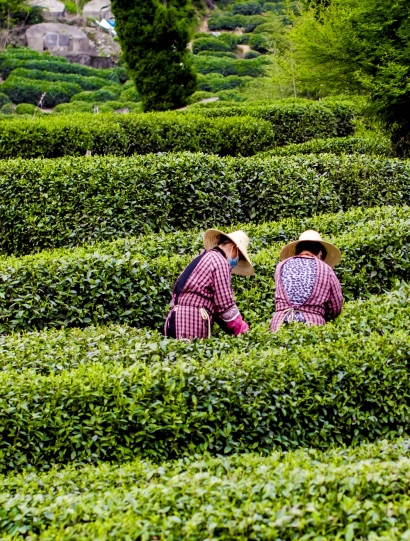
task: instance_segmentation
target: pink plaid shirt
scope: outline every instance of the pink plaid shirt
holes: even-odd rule
[[[209,323],[211,327],[216,316],[227,322],[232,321],[240,315],[234,299],[231,283],[231,270],[227,260],[218,250],[208,250],[204,255],[190,276],[179,296],[178,305],[175,307],[176,285],[174,285],[171,304],[171,310],[168,315],[165,324],[165,333],[166,335],[167,324],[173,310],[175,310],[175,321],[176,339],[182,339],[207,338],[209,333],[208,320],[203,318],[200,308],[205,309],[209,317]]]
[[[276,289],[275,294],[276,309],[270,324],[270,331],[275,332],[281,325],[287,314],[291,313],[292,309],[302,312],[308,325],[324,325],[326,322],[336,318],[341,312],[343,304],[341,285],[332,268],[324,262],[314,257],[316,264],[316,280],[310,297],[301,305],[297,306],[291,304],[287,296],[281,280],[281,274],[282,268],[286,260],[280,263],[276,269],[275,278]]]

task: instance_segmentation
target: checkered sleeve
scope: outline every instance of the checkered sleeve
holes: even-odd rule
[[[219,257],[217,257],[215,263],[213,280],[214,284],[214,313],[217,315],[221,315],[231,309],[236,308],[236,304],[234,298],[231,283],[231,272],[229,266],[226,261]]]
[[[325,304],[325,320],[328,321],[335,319],[342,311],[343,301],[342,291],[340,283],[333,270],[330,270],[329,280],[330,280],[329,298]]]

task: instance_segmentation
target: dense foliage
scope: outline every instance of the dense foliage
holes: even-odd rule
[[[55,117],[39,118],[34,121],[10,120],[1,123],[0,158],[9,158],[17,156],[54,158],[68,155],[74,156],[85,155],[88,150],[97,155],[111,154],[124,156],[162,152],[176,152],[186,150],[194,152],[201,151],[223,155],[242,155],[247,156],[273,147],[275,143],[275,134],[272,125],[264,120],[250,117],[235,117],[227,119],[216,119],[212,122],[204,115],[186,116],[176,113],[155,113],[143,115],[119,115],[114,118],[110,115],[91,115],[80,114],[67,117]],[[120,102],[107,102],[107,104],[114,103],[116,108],[126,105]],[[83,104],[83,101],[75,101],[69,105]],[[88,101],[91,94],[81,93]],[[93,100],[87,102],[93,104]]]
[[[101,339],[108,335],[107,347],[95,346],[95,332],[86,331],[88,337],[82,337],[80,332],[51,337],[50,348],[45,348],[46,335],[29,337],[32,351],[37,351],[37,368],[41,370],[42,359],[47,374],[27,378],[32,362],[29,358],[27,368],[0,372],[0,404],[4,404],[0,465],[2,469],[20,469],[29,465],[44,468],[56,463],[108,460],[123,461],[136,456],[166,459],[202,452],[211,455],[254,450],[264,454],[277,447],[291,449],[301,445],[309,445],[324,449],[337,443],[353,444],[385,437],[408,436],[409,382],[407,371],[408,331],[410,327],[409,292],[407,288],[398,294],[367,304],[362,303],[338,325],[314,329],[298,327],[300,338],[289,346],[289,329],[277,335],[269,346],[267,331],[259,330],[239,343],[243,351],[227,351],[206,359],[199,354],[206,344],[196,346],[199,355],[192,356],[192,345],[176,342],[160,341],[149,359],[139,360],[142,348],[147,355],[147,344],[138,345],[139,339],[124,340],[125,329],[102,330]],[[49,358],[53,348],[75,350],[77,338],[84,343],[79,349],[78,364],[67,371],[58,365],[50,366]],[[395,319],[395,327],[392,333],[392,315]],[[23,349],[29,344],[23,336]],[[17,359],[9,356],[10,362],[16,364]],[[86,353],[96,352],[94,359]],[[184,360],[184,349],[189,356]],[[4,348],[7,356],[7,340]]]
[[[56,468],[48,472],[29,472],[1,479],[8,499],[3,511],[5,531],[16,540],[42,532],[37,539],[80,539],[113,538],[120,540],[152,538],[203,541],[212,535],[213,539],[247,541],[251,539],[266,541],[279,538],[287,541],[295,539],[295,528],[299,536],[314,538],[319,530],[328,540],[338,535],[348,540],[354,536],[362,538],[386,538],[386,532],[393,531],[405,539],[409,518],[409,440],[393,442],[382,441],[377,444],[368,444],[352,450],[340,448],[323,453],[312,449],[286,453],[275,452],[266,457],[251,455],[212,458],[194,457],[175,462],[157,464],[137,458],[122,466],[103,464],[95,466]]]
[[[130,238],[97,246],[93,245],[75,249],[46,252],[24,258],[4,258],[0,263],[1,280],[0,287],[0,331],[40,329],[45,327],[80,326],[110,322],[127,323],[138,326],[161,327],[174,281],[190,259],[189,250],[181,257],[171,252],[165,241],[160,254],[155,255],[144,249],[145,239]],[[408,209],[371,214],[352,215],[345,218],[332,215],[329,226],[338,231],[343,223],[344,234],[336,234],[334,238],[343,253],[343,263],[337,269],[346,299],[379,293],[391,289],[397,279],[410,280],[410,245]],[[254,240],[254,249],[263,241],[267,244],[253,256],[258,276],[248,280],[234,280],[240,307],[249,321],[268,319],[273,309],[274,274],[284,233],[280,233],[276,243],[271,235],[269,226],[260,225],[252,230],[244,226]],[[306,224],[313,224],[326,235],[327,217],[309,220],[305,218],[290,222],[289,230],[294,238]],[[386,215],[390,217],[391,222],[386,222]],[[156,240],[154,251],[159,250]],[[199,244],[201,238],[196,234]],[[287,224],[278,224],[283,228]]]
[[[164,4],[157,0],[113,0],[112,9],[116,19],[116,26],[124,57],[143,103],[144,110],[148,111],[174,109],[186,105],[188,97],[196,90],[196,76],[187,47],[189,36],[187,13],[190,4],[188,0],[171,0]]]
[[[389,204],[410,204],[410,171],[409,164],[383,158],[359,156],[305,156],[237,159],[187,154],[160,156],[152,155],[128,158],[68,158],[57,160],[12,160],[0,162],[0,235],[2,252],[8,254],[25,254],[43,249],[70,246],[139,234],[148,230],[171,230],[207,227],[217,223],[221,226],[227,226],[235,222],[261,222],[292,217],[303,218],[326,212],[335,212],[358,206],[367,207]],[[372,183],[367,182],[370,174]]]

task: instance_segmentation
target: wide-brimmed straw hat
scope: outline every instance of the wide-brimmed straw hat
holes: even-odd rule
[[[229,233],[214,229],[209,229],[204,234],[203,241],[205,249],[210,250],[217,246],[221,235],[223,235],[230,239],[238,248],[243,258],[240,257],[238,264],[232,271],[232,273],[242,276],[252,276],[255,272],[247,251],[249,244],[249,238],[246,233],[240,230]]]
[[[281,250],[280,255],[280,259],[283,260],[296,255],[296,248],[299,243],[303,241],[308,241],[317,242],[321,244],[326,248],[327,254],[326,258],[324,260],[329,266],[333,267],[338,264],[341,260],[341,252],[337,247],[330,243],[323,240],[318,232],[314,230],[307,230],[301,234],[298,240],[288,244]]]

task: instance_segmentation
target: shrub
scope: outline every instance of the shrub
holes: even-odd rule
[[[240,60],[231,60],[227,58],[206,57],[200,56],[195,56],[195,65],[199,73],[205,74],[212,73],[218,73],[225,76],[232,75],[255,77],[265,75],[266,58],[262,58],[254,59],[250,61]]]
[[[95,77],[91,76],[87,77],[79,75],[73,74],[57,73],[31,69],[22,68],[18,68],[13,71],[9,77],[9,81],[15,77],[29,79],[43,80],[61,82],[67,82],[77,84],[84,90],[97,90],[107,85],[107,80],[100,77]]]
[[[115,93],[113,87],[108,88],[102,88],[96,91],[88,91],[80,92],[72,96],[71,100],[72,102],[77,101],[97,103],[98,102],[102,102],[118,100],[120,96],[121,90],[119,86],[118,89]]]
[[[60,104],[56,106],[53,110],[53,114],[73,114],[83,112],[93,113],[93,108],[94,104],[89,102],[79,101],[75,101],[73,102]]]
[[[190,255],[178,256],[164,250],[158,257],[147,255],[149,248],[144,248],[144,239],[131,239],[96,246],[42,253],[21,259],[4,257],[0,264],[2,280],[0,284],[0,329],[2,333],[56,327],[82,327],[90,324],[123,323],[160,329],[163,324],[175,279],[190,260]],[[341,281],[345,298],[352,299],[391,290],[397,279],[410,280],[409,210],[407,214],[394,211],[386,214],[390,222],[367,219],[364,223],[357,220],[351,230],[333,238],[343,254],[343,262],[336,270]],[[188,209],[190,214],[175,218],[169,225],[184,225],[201,220],[209,225],[216,223],[215,217],[229,208],[233,214],[238,205],[234,197],[234,186],[219,186],[216,172],[213,179],[214,193],[209,189],[194,206],[184,203],[196,190],[188,184],[189,178],[184,179],[184,185],[174,186],[170,198],[163,202],[160,195],[154,198],[148,186],[143,193],[139,193],[135,205],[144,210],[146,218],[141,214],[139,224],[132,222],[133,229],[146,227],[159,222],[167,206],[172,217],[172,209],[179,208]],[[279,242],[261,250],[253,256],[257,274],[254,279],[234,281],[234,288],[239,306],[248,321],[268,321],[274,306],[274,274],[283,242]],[[91,201],[81,202],[82,208],[92,208],[88,222],[77,229],[77,238],[95,237],[98,232],[92,230],[93,222],[108,237],[109,230],[125,228],[127,217],[132,217],[135,211],[122,212],[115,221],[109,215],[110,210],[119,206],[114,200],[108,208],[101,205],[101,199],[93,195],[94,185],[86,190],[91,194]],[[255,245],[279,234],[276,228],[272,234],[268,225],[260,226],[253,236]],[[320,220],[309,220],[304,217],[286,226],[298,235],[306,225],[314,223],[320,225]],[[70,229],[64,224],[53,225],[50,218],[50,229],[56,231],[61,240]],[[84,216],[79,208],[59,211],[57,215]],[[209,209],[211,200],[214,204],[213,216],[209,219]],[[348,221],[342,218],[341,222],[333,224],[333,230]],[[91,206],[93,202],[101,209],[100,216]],[[196,232],[195,245],[200,244],[201,237]],[[310,194],[310,202],[315,205],[315,194]],[[128,174],[135,177],[135,171]]]
[[[244,56],[244,59],[248,60],[251,59],[258,58],[260,55],[261,54],[256,51],[247,51]]]
[[[38,119],[34,121],[2,122],[2,135],[0,141],[0,157],[5,158],[20,156],[28,158],[42,156],[52,158],[68,155],[84,155],[88,149],[94,154],[115,154],[119,155],[146,154],[153,152],[168,152],[185,150],[215,153],[222,155],[240,155],[247,156],[273,147],[275,136],[271,125],[267,122],[253,118],[245,118],[215,119],[210,123],[208,118],[195,115],[183,115],[179,113],[159,113],[150,115],[130,115],[114,119],[103,115],[74,115],[70,117],[62,117],[57,121],[55,117]],[[84,102],[80,102],[82,111]]]
[[[199,90],[211,92],[218,92],[222,90],[232,89],[244,85],[248,78],[236,76],[229,76],[225,77],[219,74],[215,74],[211,74],[205,75],[198,74],[198,86]]]
[[[13,112],[12,104],[9,102],[10,103],[6,103],[0,107],[0,113],[3,115],[11,115]]]
[[[192,50],[194,54],[196,54],[201,51],[207,50],[218,51],[229,51],[230,47],[226,44],[216,38],[200,38],[193,42]]]
[[[137,539],[142,530],[151,538],[203,541],[213,534],[213,539],[257,539],[263,541],[274,539],[292,540],[296,523],[299,537],[315,539],[319,530],[323,539],[330,539],[336,530],[345,540],[354,532],[355,537],[362,539],[393,539],[399,535],[405,540],[408,523],[409,460],[407,440],[383,440],[375,444],[364,444],[351,449],[339,447],[325,453],[313,449],[284,452],[276,451],[261,457],[258,452],[239,455],[214,457],[204,456],[162,463],[136,458],[125,464],[72,465],[44,472],[31,471],[4,477],[4,532],[17,539],[36,537],[40,519],[43,538],[66,540],[69,536],[87,541],[99,538],[109,539],[114,531],[117,539]],[[365,520],[358,521],[355,511],[365,507],[371,509]],[[29,506],[30,512],[16,513],[16,509],[25,509]],[[229,523],[229,535],[219,534],[226,529]],[[243,495],[251,495],[251,501]],[[203,527],[195,527],[199,521]],[[349,501],[349,512],[345,511]]]
[[[405,299],[399,297],[395,313],[401,329],[390,333],[391,320],[372,332],[332,334],[333,326],[322,329],[301,329],[302,344],[277,348],[265,344],[265,350],[226,353],[206,361],[196,355],[187,362],[176,357],[172,363],[160,363],[157,355],[151,362],[122,363],[123,352],[117,349],[116,362],[108,364],[104,359],[70,370],[44,376],[29,377],[27,372],[4,371],[0,376],[0,402],[3,406],[3,424],[5,428],[1,443],[0,464],[3,470],[24,469],[28,466],[48,469],[51,465],[70,462],[125,461],[138,456],[159,461],[201,453],[219,455],[257,450],[258,454],[266,454],[275,448],[291,449],[312,446],[324,450],[338,443],[348,445],[380,439],[381,434],[389,438],[408,435],[409,395],[410,389],[407,367],[409,344],[408,292]],[[264,491],[266,496],[266,472],[262,469]],[[366,490],[371,479],[366,474]],[[375,483],[380,494],[380,478]],[[57,497],[54,490],[49,497]]]
[[[244,114],[257,117],[272,122],[275,129],[277,146],[282,146],[291,143],[302,143],[317,137],[343,137],[354,133],[354,109],[348,105],[344,105],[336,103],[319,103],[299,100],[294,102],[282,100],[280,104],[259,102],[253,104],[224,106],[219,104],[199,105],[189,109],[190,113],[198,111],[201,115],[206,108],[206,114],[211,118],[235,116]],[[258,61],[259,59],[241,62],[247,63]]]
[[[202,91],[197,91],[191,96],[189,100],[189,104],[195,103],[199,101],[201,101],[208,98],[214,97],[214,95],[212,92]]]
[[[118,110],[128,109],[130,113],[131,112],[136,113],[142,112],[141,103],[130,102],[124,101],[108,101],[101,104],[97,103],[100,112],[105,113],[114,112]]]
[[[257,15],[262,13],[262,7],[259,3],[255,2],[247,2],[245,3],[238,3],[233,5],[232,9],[232,13],[235,15],[239,14],[240,15]]]
[[[323,153],[342,154],[356,153],[361,154],[369,154],[389,156],[393,154],[390,140],[386,138],[379,138],[375,139],[360,137],[347,137],[343,138],[315,139],[305,143],[288,145],[284,147],[279,147],[265,153],[265,155],[289,156],[297,154]]]
[[[236,15],[224,14],[220,15],[216,14],[212,14],[208,21],[208,27],[211,31],[226,30],[235,30],[236,28],[243,27],[246,32],[251,32],[260,25],[261,25],[267,21],[263,16],[257,15],[252,16]]]
[[[217,222],[221,226],[228,226],[240,220],[259,222],[293,217],[300,219],[319,213],[345,210],[359,205],[369,207],[386,204],[410,204],[410,171],[407,163],[367,156],[300,156],[266,159],[256,158],[235,160],[202,155],[177,154],[173,156],[135,156],[131,158],[105,157],[26,161],[12,160],[0,162],[1,197],[0,226],[1,252],[9,254],[25,254],[47,248],[79,245],[85,243],[138,234],[149,228],[154,230],[205,227]],[[54,118],[56,144],[69,144],[67,135],[77,137],[71,142],[90,149],[91,143],[69,123],[63,124],[60,118]],[[150,199],[143,188],[144,184],[151,187],[157,210],[153,215]],[[114,121],[129,124],[131,115],[118,115]],[[190,138],[189,126],[181,124],[180,131]],[[109,131],[115,142],[119,138],[115,130]],[[223,199],[220,207],[216,192]],[[31,121],[19,120],[29,126]],[[273,243],[282,240],[279,235]]]
[[[229,52],[213,51],[199,51],[198,56],[214,57],[223,58],[228,58],[237,59],[237,55],[234,53]]]
[[[242,102],[246,101],[246,99],[241,93],[236,90],[221,90],[223,91],[219,91],[217,95],[221,101],[238,102]]]
[[[18,114],[26,114],[33,115],[36,108],[33,104],[21,103],[16,107],[15,112]]]
[[[4,105],[10,103],[10,100],[6,94],[2,93],[0,93],[0,108]]]
[[[16,104],[25,103],[30,103],[36,106],[44,92],[45,94],[43,101],[43,107],[47,108],[51,108],[61,103],[68,102],[74,94],[81,92],[81,88],[78,84],[42,81],[13,77],[1,84],[0,87],[1,91],[8,95],[11,101]]]
[[[127,89],[122,91],[120,95],[120,101],[127,102],[139,102],[140,100],[138,93],[135,88],[129,88]]]
[[[268,52],[269,51],[268,44],[268,37],[263,34],[250,34],[246,43],[248,43],[250,47],[254,50],[263,54]]]
[[[0,71],[5,79],[8,77],[12,71],[18,68],[23,68],[63,74],[77,74],[85,77],[92,76],[105,79],[117,83],[121,82],[125,75],[123,68],[103,69],[98,69],[85,66],[79,64],[69,63],[65,58],[63,62],[60,57],[48,57],[37,59],[21,59],[9,58],[3,61],[0,65]]]

